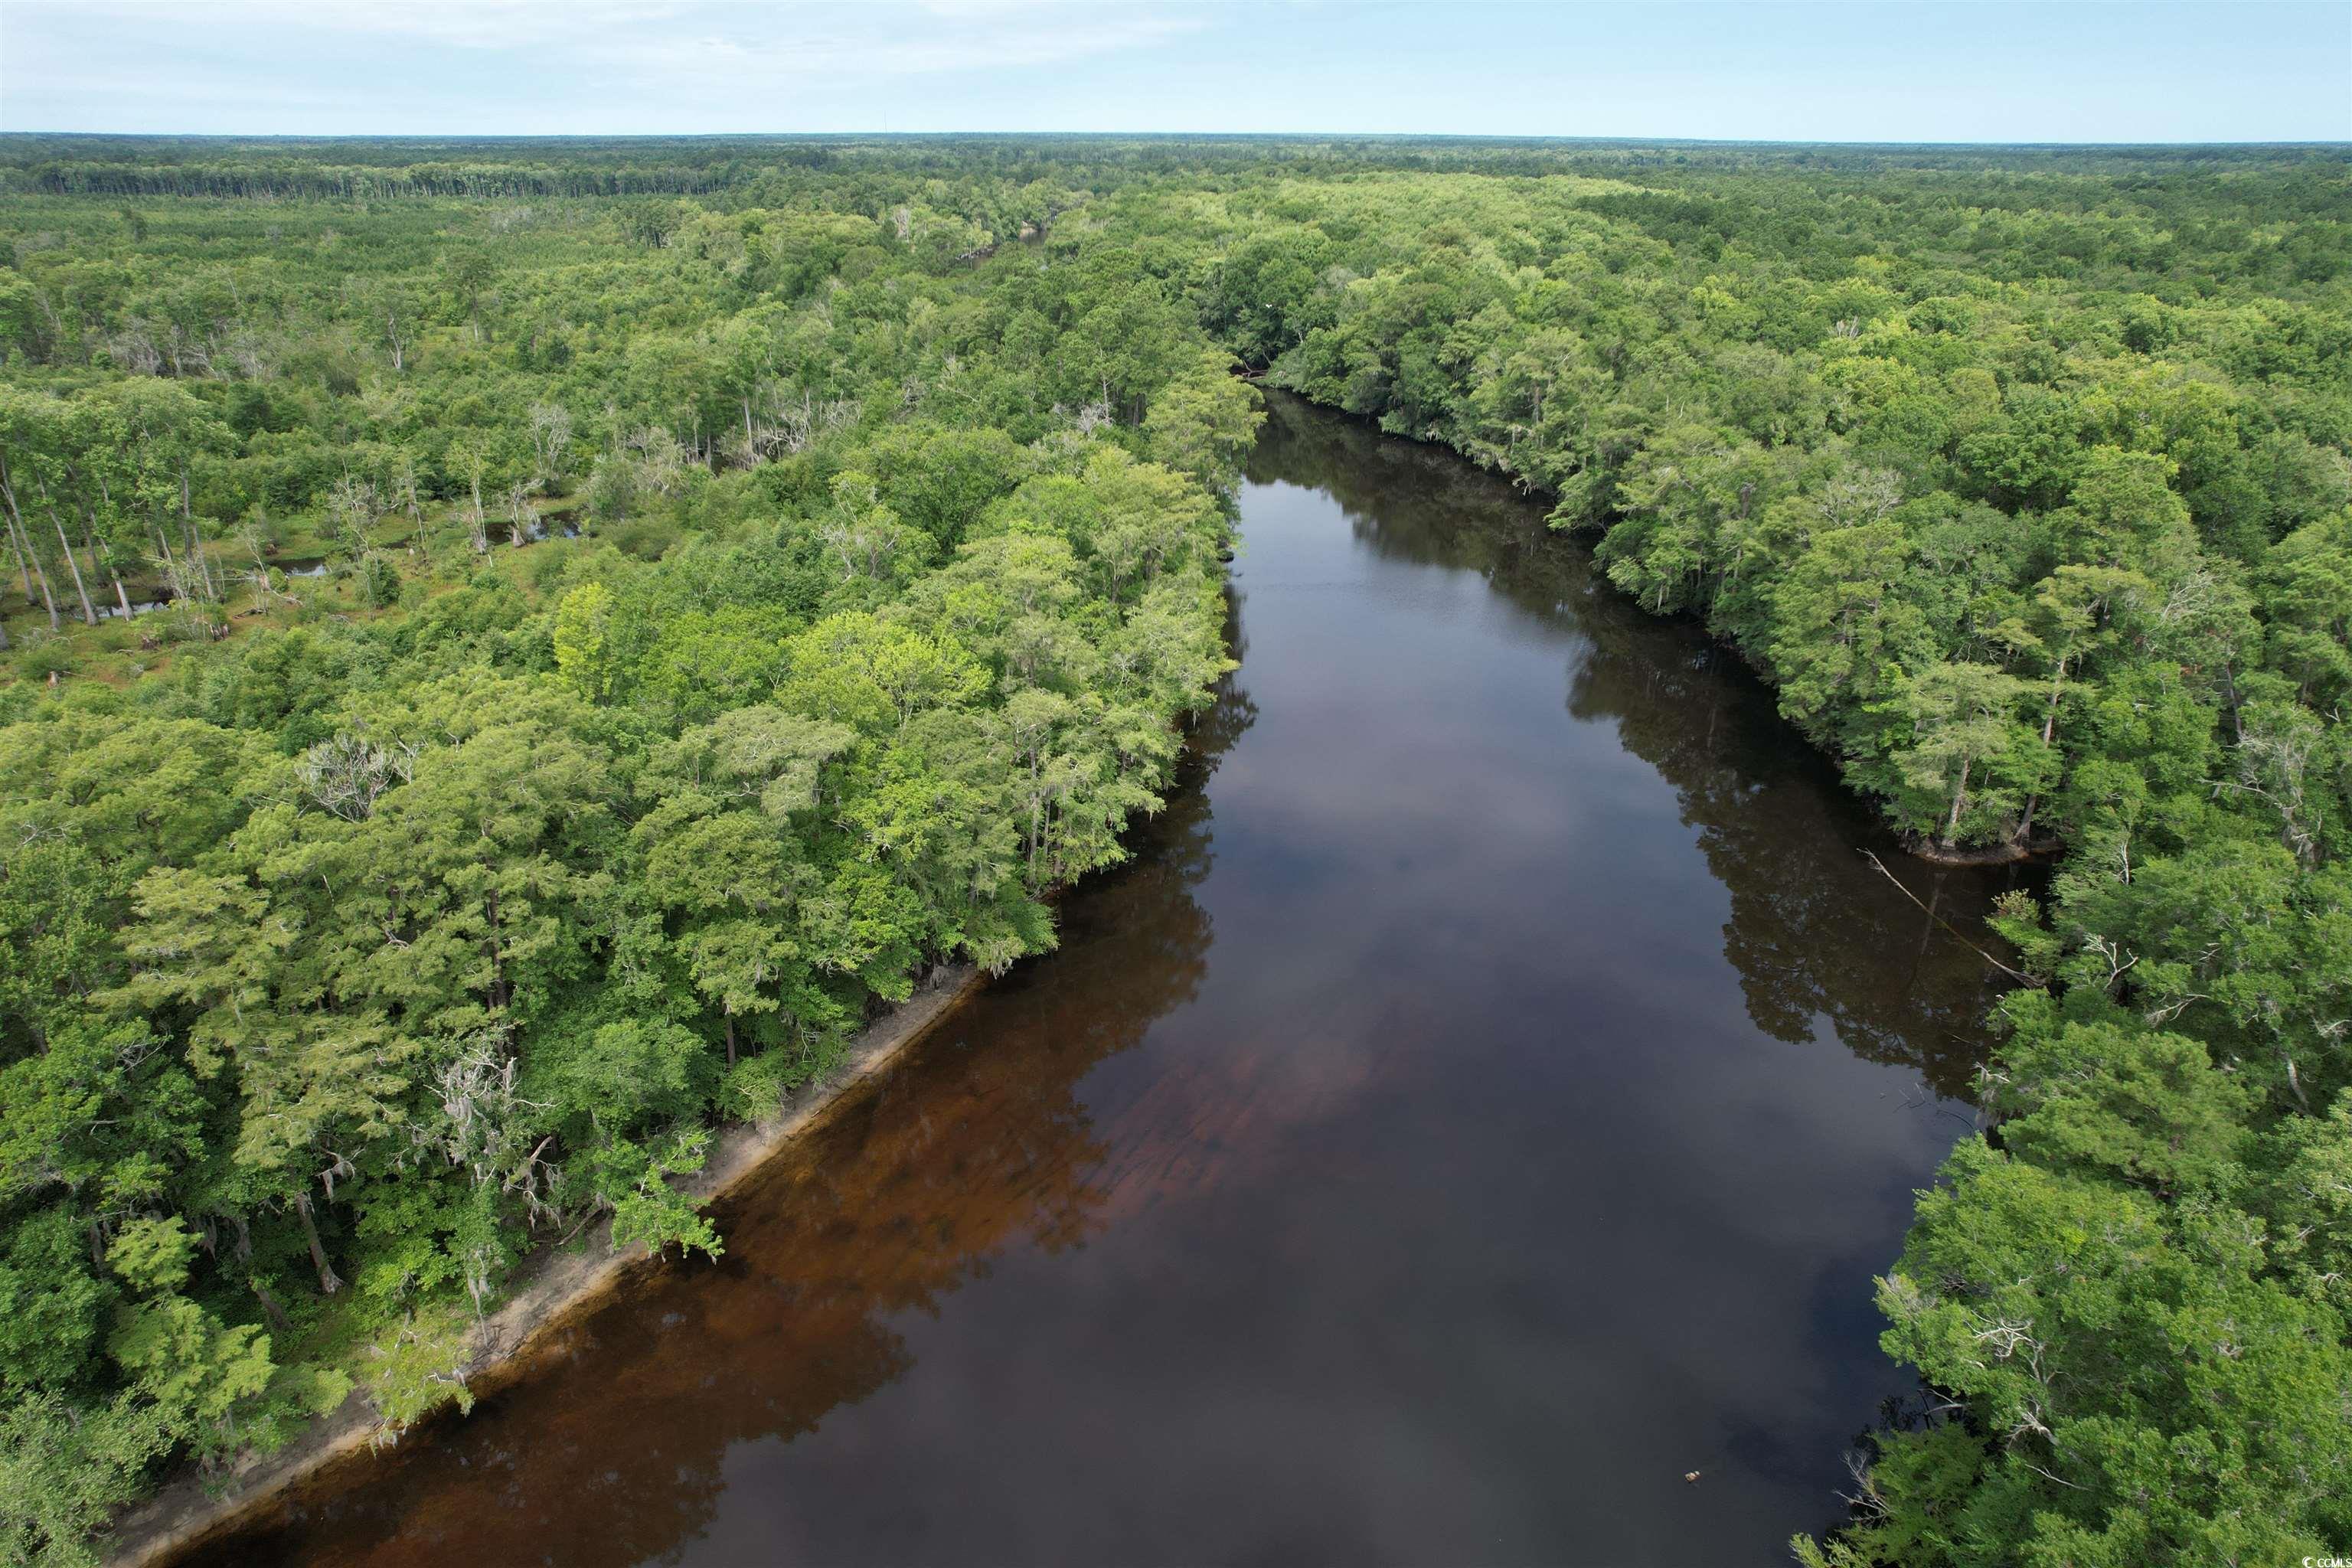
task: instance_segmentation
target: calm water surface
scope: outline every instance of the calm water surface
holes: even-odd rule
[[[1125,868],[1067,901],[1061,952],[1008,974],[722,1211],[724,1261],[653,1268],[525,1379],[388,1454],[347,1464],[205,1561],[333,1564],[1494,1563],[1704,1565],[1784,1562],[1784,1538],[1835,1521],[1843,1451],[1906,1381],[1878,1352],[1869,1281],[1897,1252],[1911,1198],[1967,1121],[1954,1103],[1980,1053],[1985,967],[1873,872],[1857,849],[1885,843],[1748,680],[1691,630],[1641,616],[1508,490],[1454,460],[1278,399],[1250,471],[1234,591],[1239,670],[1200,730],[1185,781]],[[1933,870],[1888,856],[1923,900],[1974,935],[1999,873]]]

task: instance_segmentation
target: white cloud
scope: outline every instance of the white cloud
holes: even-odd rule
[[[112,16],[132,26],[195,28],[216,33],[247,32],[258,40],[293,31],[355,33],[464,48],[501,49],[559,42],[609,28],[656,23],[681,8],[674,4],[572,3],[561,0],[312,0],[299,4],[285,0],[100,0],[97,3],[62,3],[58,0],[11,0],[6,9],[23,19],[45,13],[53,17],[70,13],[78,17]]]
[[[919,108],[905,101],[905,83],[922,78],[988,90],[1006,73],[1142,52],[1209,25],[1210,11],[1192,7],[950,0],[861,5],[835,0],[568,4],[554,0],[436,0],[149,4],[125,0],[78,5],[12,0],[0,6],[0,68],[16,128],[383,131],[429,105],[439,126],[467,130],[582,130],[603,124],[665,131],[779,129],[787,106],[827,100],[852,112],[860,90],[894,93],[862,121]],[[216,110],[242,103],[252,112],[224,127]],[[337,99],[320,102],[320,79],[337,83]]]
[[[1202,26],[1198,19],[1170,14],[1022,6],[890,8],[892,22],[881,22],[871,8],[808,5],[731,8],[759,15],[761,22],[691,34],[654,28],[634,37],[588,39],[577,50],[584,58],[651,74],[692,75],[722,58],[736,68],[756,71],[766,80],[845,82],[1039,66],[1140,48]],[[720,92],[739,84],[703,79],[702,89]]]
[[[434,47],[488,51],[552,48],[560,54],[654,68],[706,64],[714,53],[762,61],[776,68],[887,75],[1038,64],[1135,47],[1205,26],[1202,15],[1157,6],[1074,5],[1062,0],[919,0],[914,4],[857,4],[834,0],[704,0],[700,3],[631,3],[627,0],[320,0],[299,5],[281,0],[62,3],[58,0],[12,0],[1,10],[15,35],[39,35],[68,21],[77,32],[110,20],[127,28],[253,39],[258,46],[299,33],[356,34]]]

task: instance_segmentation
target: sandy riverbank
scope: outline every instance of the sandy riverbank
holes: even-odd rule
[[[366,1447],[380,1424],[364,1394],[355,1392],[335,1413],[321,1418],[294,1442],[270,1454],[247,1457],[224,1479],[183,1475],[124,1518],[113,1534],[110,1561],[117,1568],[149,1568],[246,1516],[332,1460]],[[841,1065],[822,1081],[803,1089],[770,1121],[730,1127],[715,1138],[706,1168],[683,1188],[707,1202],[725,1194],[824,1117],[851,1087],[878,1071],[951,1014],[982,979],[976,968],[960,964],[859,1035]],[[640,1252],[614,1253],[606,1226],[599,1225],[583,1247],[540,1249],[521,1267],[509,1300],[476,1331],[466,1378],[478,1390],[498,1384],[500,1373],[519,1367],[549,1331],[599,1304],[634,1270],[660,1265]]]

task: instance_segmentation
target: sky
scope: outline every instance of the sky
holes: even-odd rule
[[[1815,141],[1991,142],[2352,141],[2352,0],[1933,4],[1650,3],[1646,4],[1049,3],[637,3],[634,0],[325,0],[255,4],[0,0],[0,130],[255,134],[575,134],[1013,131],[1403,133]]]

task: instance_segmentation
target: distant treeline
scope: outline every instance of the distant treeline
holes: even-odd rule
[[[1087,137],[314,142],[0,137],[0,1561],[82,1564],[111,1510],[170,1467],[271,1445],[357,1384],[395,1424],[452,1397],[466,1330],[530,1244],[604,1215],[628,1243],[719,1247],[671,1183],[724,1117],[762,1114],[939,959],[1001,963],[1052,944],[1051,890],[1119,857],[1119,826],[1157,805],[1180,731],[1218,673],[1229,487],[1257,416],[1235,364],[1541,492],[1644,609],[1702,621],[1918,847],[1943,858],[2064,853],[2045,897],[2004,900],[2006,1040],[1976,1090],[1990,1130],[1962,1142],[1879,1288],[1888,1350],[1920,1371],[1924,1396],[1870,1436],[1847,1530],[1797,1552],[1818,1568],[2285,1563],[2352,1538],[2352,156],[2345,149],[1819,148],[1671,143]]]
[[[729,188],[742,176],[738,169],[558,167],[513,164],[421,163],[400,168],[314,165],[283,163],[222,165],[51,162],[11,171],[12,184],[29,193],[78,196],[179,196],[268,200],[310,199],[383,200],[407,197],[573,197],[704,194]]]
[[[869,135],[846,138],[765,137],[287,139],[17,134],[0,137],[0,192],[77,196],[349,200],[703,195],[751,189],[766,177],[795,172],[886,168],[923,177],[961,179],[982,171],[1025,182],[1087,173],[1108,186],[1139,176],[1244,173],[1277,164],[1296,173],[1379,170],[1470,172],[1496,175],[1621,175],[1671,170],[1682,184],[1715,173],[1744,184],[1762,171],[1867,178],[1888,172],[1983,177],[1983,187],[1954,191],[1974,205],[2040,206],[2064,200],[2041,176],[2094,176],[2136,193],[2178,185],[2183,174],[2263,174],[2263,208],[2325,216],[2341,150],[2329,147],[1930,147],[1377,137]],[[2279,174],[2298,166],[2313,174],[2300,200]],[[1984,199],[1995,186],[2008,187],[2008,201]]]
[[[776,172],[744,196],[341,202],[0,195],[0,1563],[84,1568],[111,1512],[170,1471],[275,1446],[357,1386],[394,1427],[464,1393],[468,1338],[526,1252],[608,1221],[614,1246],[717,1252],[724,1242],[677,1187],[721,1121],[771,1116],[869,1019],[945,961],[1002,968],[1055,944],[1054,890],[1124,858],[1123,826],[1160,806],[1185,728],[1223,671],[1231,488],[1260,416],[1185,298],[1076,219],[1086,193],[993,174],[920,180],[857,165]],[[226,147],[105,144],[108,157],[184,190],[648,191],[663,180],[725,180],[728,169],[541,150],[502,169],[431,150],[338,145],[310,169]]]

